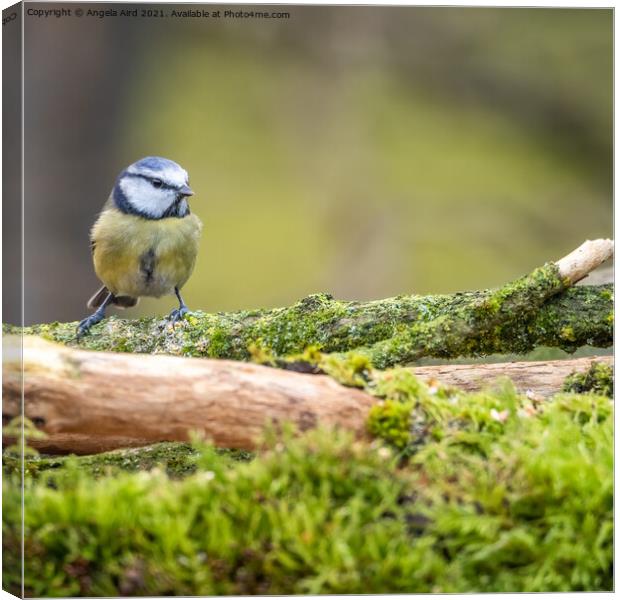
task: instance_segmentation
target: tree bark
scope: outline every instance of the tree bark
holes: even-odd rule
[[[360,435],[365,433],[367,415],[376,398],[358,389],[342,386],[327,376],[302,374],[251,364],[230,361],[82,351],[28,336],[23,339],[23,362],[19,343],[5,345],[3,372],[3,422],[21,414],[21,393],[23,384],[25,416],[47,435],[46,439],[28,439],[28,444],[46,453],[90,454],[118,448],[140,446],[159,441],[187,441],[191,431],[200,432],[221,447],[255,449],[266,424],[277,426],[290,421],[301,431],[323,424],[345,427]],[[542,363],[504,363],[496,365],[462,365],[416,368],[415,375],[474,390],[501,375],[512,376],[520,390],[530,389],[537,395],[546,396],[560,389],[565,376],[574,370],[586,370],[594,358]],[[14,439],[4,437],[3,444],[13,443]],[[611,361],[611,357],[601,357],[595,360]]]
[[[94,327],[91,334],[77,341],[75,337],[75,323],[37,325],[23,330],[74,346],[120,352],[151,353],[249,360],[252,347],[265,356],[285,357],[301,353],[309,347],[319,347],[323,353],[345,353],[353,351],[368,357],[376,368],[411,363],[423,357],[449,358],[487,355],[494,353],[525,353],[539,346],[558,347],[570,352],[583,345],[607,347],[613,343],[613,285],[570,287],[613,254],[613,242],[609,240],[589,241],[556,263],[548,263],[522,278],[495,290],[426,296],[404,296],[369,302],[342,302],[324,293],[309,296],[292,307],[216,314],[194,313],[174,328],[157,319],[130,321],[111,318]],[[4,328],[15,333],[15,328]]]

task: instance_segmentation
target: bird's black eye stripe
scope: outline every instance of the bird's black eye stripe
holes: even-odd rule
[[[163,189],[176,190],[176,187],[166,183],[162,180],[158,178],[153,178],[142,174],[136,173],[126,173],[126,176],[142,178],[150,182],[152,186],[158,189]]]

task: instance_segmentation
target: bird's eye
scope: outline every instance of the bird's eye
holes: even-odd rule
[[[154,188],[161,188],[163,184],[162,180],[158,179],[153,179],[151,182]]]

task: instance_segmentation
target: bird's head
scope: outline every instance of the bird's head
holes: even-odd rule
[[[167,217],[183,217],[190,213],[187,201],[187,197],[194,194],[188,184],[188,173],[179,165],[171,160],[159,157],[146,157],[134,163],[125,169],[119,176],[113,191],[113,199],[117,207],[123,212],[140,216],[150,219],[159,219]]]

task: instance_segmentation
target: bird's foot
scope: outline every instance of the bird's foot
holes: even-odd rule
[[[104,317],[96,313],[84,319],[78,324],[76,336],[78,340],[88,333],[91,327],[100,322]]]
[[[175,309],[168,315],[167,319],[168,323],[174,326],[178,321],[182,320],[185,315],[190,313],[189,309],[185,306],[182,306],[177,309]]]

